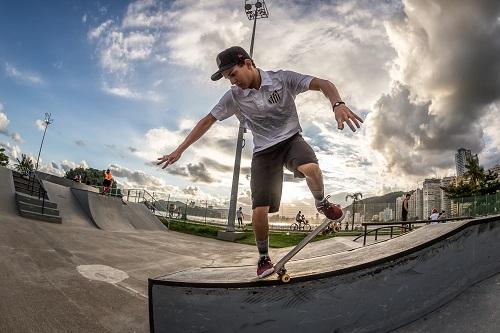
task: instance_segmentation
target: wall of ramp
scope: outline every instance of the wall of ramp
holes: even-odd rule
[[[136,229],[141,230],[168,230],[166,226],[142,203],[126,202],[127,206],[127,210],[129,211],[128,217],[130,222]]]
[[[15,200],[15,189],[13,181],[12,172],[10,169],[0,166],[0,215],[17,215],[17,212]]]
[[[445,304],[475,283],[500,272],[500,215],[486,218],[442,224],[429,225],[395,239],[346,252],[291,261],[286,267],[293,278],[289,284],[280,283],[274,275],[264,280],[255,280],[255,266],[217,267],[204,267],[185,270],[149,280],[150,332],[179,332],[198,331],[237,332],[273,331],[296,332],[385,332],[404,325]]]
[[[100,195],[100,194],[73,188],[70,190],[80,205],[97,227],[103,230],[114,231],[152,230],[166,230],[166,228],[143,204],[135,203],[125,202],[118,198]],[[139,206],[144,206],[144,210]]]
[[[71,188],[44,180],[42,180],[45,189],[46,189],[49,199],[53,202],[57,203],[63,225],[68,225],[93,228],[97,227],[87,213],[83,209],[72,193]]]

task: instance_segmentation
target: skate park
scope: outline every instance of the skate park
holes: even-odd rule
[[[331,239],[312,243],[286,266],[292,279],[286,285],[274,277],[258,280],[254,276],[254,262],[253,247],[229,242],[202,238],[170,231],[151,222],[152,227],[145,227],[144,220],[134,226],[126,216],[132,214],[127,209],[125,214],[117,210],[106,216],[108,222],[123,223],[122,228],[112,224],[96,224],[97,218],[86,213],[73,189],[51,182],[43,181],[48,192],[58,199],[62,223],[51,223],[19,216],[15,201],[15,190],[11,170],[1,167],[2,257],[2,293],[0,330],[8,332],[60,332],[67,331],[104,332],[148,332],[255,331],[257,327],[267,330],[283,328],[293,332],[308,330],[319,332],[423,332],[432,327],[441,327],[441,332],[452,332],[458,327],[473,326],[475,332],[490,332],[498,323],[498,300],[500,217],[494,216],[425,226],[400,237],[363,247],[361,243]],[[112,207],[107,201],[113,199],[98,195],[92,211],[100,211],[95,206]],[[273,250],[273,256],[278,257],[288,252],[286,248]],[[448,316],[446,322],[442,322],[443,313]]]
[[[259,0],[223,1],[107,0],[96,2],[0,2],[0,6],[0,156],[0,333],[245,332],[429,333],[491,333],[500,331],[500,126],[500,57],[500,8],[499,1],[295,1]],[[286,269],[258,279],[284,261],[306,239],[309,243],[285,264]],[[327,215],[326,207],[339,209],[344,221]],[[317,228],[332,220],[327,229]]]

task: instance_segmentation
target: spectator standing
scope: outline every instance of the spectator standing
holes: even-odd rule
[[[242,207],[239,207],[239,208],[236,212],[238,223],[238,227],[243,228],[244,228],[244,225],[243,220],[244,216],[242,211]]]

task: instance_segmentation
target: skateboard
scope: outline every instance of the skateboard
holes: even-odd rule
[[[312,240],[332,223],[336,222],[340,222],[344,219],[345,215],[344,210],[341,217],[336,220],[325,219],[325,221],[311,232],[299,243],[289,252],[276,263],[274,267],[274,270],[278,277],[282,282],[286,283],[290,281],[290,276],[287,272],[285,265],[291,259],[301,250]]]

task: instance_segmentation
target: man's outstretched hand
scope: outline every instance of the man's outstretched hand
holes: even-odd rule
[[[157,165],[160,165],[164,163],[163,167],[161,168],[163,169],[172,164],[176,162],[181,157],[182,153],[175,150],[175,151],[169,154],[158,158],[159,162],[157,162]]]
[[[348,125],[353,132],[356,132],[356,127],[360,129],[360,123],[363,123],[363,120],[356,114],[350,110],[347,106],[343,105],[338,105],[334,110],[335,118],[338,124],[338,129],[343,130],[344,128],[344,121]]]

